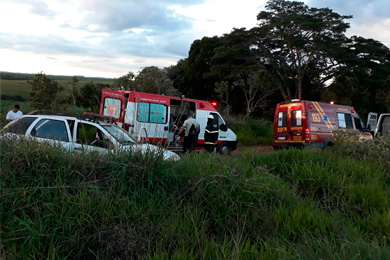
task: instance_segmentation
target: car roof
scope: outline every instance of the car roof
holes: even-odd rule
[[[98,114],[90,114],[92,113],[84,114],[79,114],[66,112],[54,111],[36,110],[25,115],[28,116],[43,116],[51,118],[58,118],[58,117],[69,120],[82,120],[100,124],[100,123],[111,124],[116,124],[113,117],[102,116]]]

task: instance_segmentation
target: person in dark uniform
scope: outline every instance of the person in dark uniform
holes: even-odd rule
[[[214,116],[209,114],[207,124],[205,129],[204,138],[206,149],[209,153],[213,153],[217,145],[217,143],[219,132],[218,126],[217,122],[214,122]]]

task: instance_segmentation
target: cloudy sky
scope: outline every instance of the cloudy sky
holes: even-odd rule
[[[221,35],[229,32],[234,28],[246,27],[248,29],[257,25],[256,16],[265,6],[267,0],[64,0],[0,0],[0,71],[35,73],[42,71],[47,74],[66,75],[79,75],[101,77],[119,77],[131,71],[136,73],[140,68],[150,66],[164,67],[176,64],[179,59],[187,57],[192,42],[205,36]],[[313,7],[328,7],[343,15],[353,15],[353,19],[349,20],[351,27],[347,33],[349,36],[357,35],[378,40],[390,47],[390,0],[305,0],[306,4]]]

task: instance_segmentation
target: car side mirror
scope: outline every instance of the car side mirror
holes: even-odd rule
[[[220,130],[226,132],[228,129],[226,124],[221,124],[219,128]]]

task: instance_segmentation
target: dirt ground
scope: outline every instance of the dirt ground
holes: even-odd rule
[[[254,150],[260,153],[273,153],[274,151],[272,146],[261,145],[253,146],[244,146],[238,145],[236,150],[231,153],[233,155],[239,155],[243,153],[244,151],[249,150]]]

